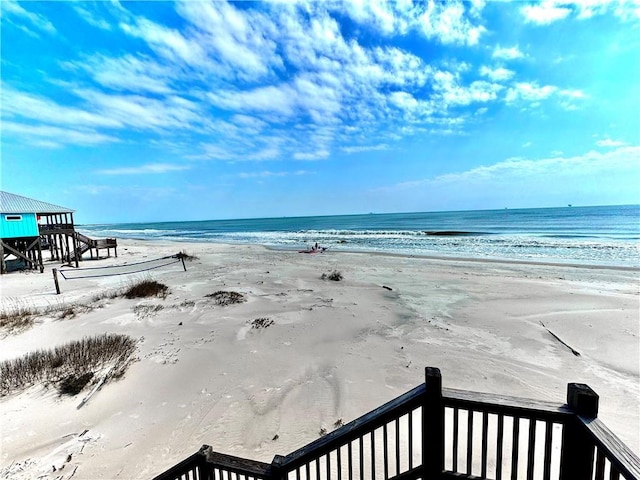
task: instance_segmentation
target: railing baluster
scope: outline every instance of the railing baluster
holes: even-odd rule
[[[599,449],[598,448],[597,454],[594,480],[604,480],[604,474],[605,458],[601,450]]]
[[[466,471],[467,475],[472,475],[473,444],[473,410],[468,410],[467,427],[467,446],[466,467]]]
[[[512,480],[517,480],[518,464],[519,442],[519,428],[520,418],[516,416],[517,417],[513,417],[513,426],[512,449],[512,455],[511,476]]]
[[[488,412],[483,410],[482,415],[482,436],[481,453],[482,457],[481,464],[481,477],[486,479],[487,475],[487,467],[488,445]]]
[[[341,452],[341,447],[336,448],[336,452],[337,458],[336,457],[337,466],[337,480],[341,480],[342,478],[342,473]]]
[[[395,429],[396,459],[396,467],[395,472],[397,476],[400,472],[400,422],[399,418],[396,418],[395,423]]]
[[[330,452],[327,452],[326,456],[325,454],[326,460],[326,479],[329,480],[331,479],[331,471],[330,456]]]
[[[611,463],[610,476],[610,480],[619,480],[620,478],[620,473]]]
[[[544,465],[543,480],[550,480],[551,472],[551,462],[552,440],[553,422],[547,421],[545,424],[544,456]]]
[[[371,448],[371,480],[375,480],[376,476],[375,471],[376,471],[375,464],[375,430],[372,430],[371,433],[371,444],[370,442]]]
[[[452,468],[453,472],[458,472],[458,454],[459,432],[459,408],[454,406],[453,422],[452,457]]]
[[[529,421],[528,451],[527,466],[527,480],[533,480],[534,471],[535,453],[536,422],[535,418],[530,418]]]
[[[363,451],[364,443],[363,436],[359,436],[359,459],[360,479],[364,480],[364,456]]]
[[[315,460],[315,464],[316,468],[315,467],[316,473],[316,480],[320,480],[320,460],[319,458]]]
[[[497,432],[496,447],[496,480],[502,480],[502,469],[503,447],[504,423],[504,414],[498,414]]]
[[[353,455],[352,448],[352,442],[351,440],[348,444],[348,480],[353,480],[353,462],[352,453]]]
[[[383,477],[385,480],[389,478],[388,475],[388,435],[387,422],[383,426],[383,432],[382,430],[383,438]]]
[[[408,447],[409,451],[408,464],[408,468],[410,471],[413,467],[413,410],[410,410],[408,414]]]

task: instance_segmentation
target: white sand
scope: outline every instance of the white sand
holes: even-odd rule
[[[495,263],[333,252],[311,255],[267,250],[258,246],[120,241],[119,258],[83,262],[82,268],[150,259],[184,250],[200,258],[187,264],[186,274],[180,264],[133,276],[61,281],[62,295],[56,295],[50,269],[61,265],[50,263],[44,273],[14,273],[0,277],[2,307],[94,303],[95,295],[119,288],[134,278],[151,278],[167,284],[172,291],[166,299],[102,300],[103,307],[68,319],[40,318],[32,329],[0,339],[0,361],[103,332],[124,333],[140,340],[136,361],[121,380],[109,382],[80,409],[76,408],[87,391],[75,397],[59,397],[55,390],[37,386],[0,400],[0,478],[150,478],[191,454],[206,442],[219,451],[269,462],[275,454],[286,454],[317,438],[322,427],[331,430],[339,418],[346,423],[422,382],[425,365],[442,369],[444,386],[564,402],[567,382],[585,382],[600,394],[600,418],[637,453],[640,449],[639,272],[565,266]],[[234,290],[247,295],[247,303],[220,307],[204,296],[219,290]],[[139,304],[164,306],[161,311],[136,316],[131,308]],[[251,329],[248,321],[268,316],[275,324],[263,329]],[[343,273],[344,281],[321,281],[320,274],[335,269]],[[540,322],[582,355],[578,357],[550,335]]]

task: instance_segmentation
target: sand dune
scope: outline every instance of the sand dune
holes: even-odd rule
[[[83,262],[85,267],[135,262],[185,250],[199,259],[187,263],[187,272],[178,264],[137,275],[61,281],[62,295],[56,295],[49,267],[45,273],[14,273],[0,278],[2,308],[97,303],[102,307],[70,318],[40,317],[32,328],[0,339],[0,361],[102,332],[125,333],[138,340],[137,360],[120,380],[107,382],[82,408],[77,408],[87,390],[75,397],[59,396],[55,389],[38,386],[0,399],[0,478],[149,478],[196,451],[204,442],[223,452],[268,461],[317,438],[321,429],[331,430],[338,421],[348,422],[422,382],[424,366],[440,367],[445,386],[558,401],[563,401],[567,382],[586,382],[600,394],[600,418],[636,452],[640,451],[640,372],[638,271],[435,259],[333,252],[311,255],[269,250],[259,246],[123,241],[117,258]],[[136,278],[151,278],[170,286],[167,298],[94,300],[96,296],[119,288]],[[219,307],[207,295],[219,290],[232,290],[246,295],[246,303]],[[336,269],[345,276],[340,282],[321,280],[321,274]],[[251,322],[265,317],[274,323],[258,329]]]

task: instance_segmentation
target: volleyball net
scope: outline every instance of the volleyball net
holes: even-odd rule
[[[184,264],[184,258],[178,254],[151,260],[121,265],[117,265],[98,267],[81,268],[77,269],[73,268],[59,269],[58,271],[62,276],[66,280],[123,275],[143,272],[179,263],[181,263],[186,272]]]

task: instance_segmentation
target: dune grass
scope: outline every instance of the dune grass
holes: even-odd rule
[[[11,332],[28,328],[33,325],[34,318],[40,314],[35,308],[22,305],[16,305],[0,312],[0,329],[1,329]]]
[[[87,337],[47,350],[38,350],[17,358],[0,362],[0,395],[7,395],[39,383],[47,385],[56,385],[60,393],[78,393],[93,377],[98,372],[110,367],[111,376],[117,378],[123,375],[132,360],[133,355],[136,349],[136,343],[134,339],[126,335],[116,334],[105,334],[93,337]]]
[[[217,305],[226,306],[226,305],[235,304],[246,302],[245,296],[240,293],[232,291],[217,291],[213,293],[206,295],[206,297],[212,298]]]
[[[128,299],[143,298],[154,296],[165,298],[169,292],[169,287],[154,280],[146,279],[134,283],[125,288],[122,296]]]

